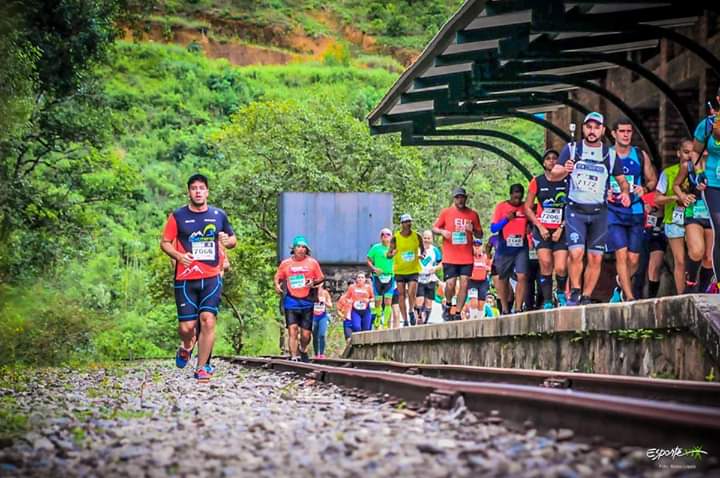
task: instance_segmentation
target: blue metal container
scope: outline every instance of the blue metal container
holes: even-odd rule
[[[365,264],[367,252],[371,245],[379,241],[379,231],[384,227],[392,228],[393,196],[389,193],[320,193],[284,192],[279,195],[279,225],[277,250],[278,262],[288,257],[294,235],[304,235],[309,242],[313,255],[321,264],[346,265]]]

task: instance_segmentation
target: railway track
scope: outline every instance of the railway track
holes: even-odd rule
[[[578,439],[616,446],[628,445],[652,448],[689,448],[699,446],[717,458],[720,453],[720,407],[708,406],[718,394],[719,386],[715,384],[609,376],[439,365],[419,365],[353,360],[325,360],[314,363],[291,362],[282,358],[257,358],[240,357],[227,360],[243,366],[293,372],[319,381],[386,394],[408,401],[446,408],[452,407],[461,397],[466,407],[479,415],[485,415],[495,420],[497,414],[508,428],[517,430],[532,427],[542,430],[571,428]],[[691,404],[693,396],[703,398],[705,405]]]

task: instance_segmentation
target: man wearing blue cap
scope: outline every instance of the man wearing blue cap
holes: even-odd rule
[[[560,181],[569,176],[568,203],[566,207],[566,235],[570,257],[569,264],[569,272],[571,292],[567,305],[583,305],[591,303],[591,297],[600,275],[602,260],[606,247],[606,238],[608,227],[608,215],[607,200],[611,176],[617,183],[620,191],[616,201],[626,207],[630,205],[629,185],[623,173],[621,161],[616,161],[616,152],[601,142],[605,131],[603,114],[592,112],[585,117],[582,128],[583,138],[580,144],[570,143],[563,148],[558,161],[551,171],[552,181]],[[587,267],[583,266],[587,250]]]
[[[310,256],[311,251],[308,243],[304,236],[299,235],[294,238],[291,248],[291,257],[281,262],[275,275],[274,282],[276,292],[282,296],[283,306],[289,337],[289,345],[292,361],[308,361],[307,347],[311,339],[313,320],[313,308],[317,298],[317,287],[325,281],[319,262]]]

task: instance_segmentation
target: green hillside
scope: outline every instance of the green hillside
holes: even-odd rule
[[[283,65],[237,67],[222,59],[208,59],[200,48],[155,43],[114,40],[76,77],[45,65],[41,51],[36,64],[37,80],[30,86],[56,100],[16,109],[15,128],[3,132],[0,178],[12,188],[3,195],[0,264],[0,324],[7,333],[0,349],[1,362],[56,363],[71,360],[171,356],[178,343],[169,259],[159,251],[159,235],[168,214],[186,201],[185,180],[193,171],[205,172],[210,178],[211,202],[227,210],[241,243],[229,256],[233,267],[226,281],[226,298],[241,316],[244,336],[240,337],[240,319],[226,306],[221,314],[218,353],[268,353],[277,353],[279,321],[271,280],[275,265],[276,192],[286,190],[323,191],[392,191],[397,212],[411,212],[420,227],[428,227],[441,207],[447,206],[449,189],[464,181],[472,195],[471,201],[487,224],[494,203],[504,196],[510,183],[524,180],[504,162],[489,154],[461,148],[401,148],[398,136],[370,137],[364,118],[398,76],[384,68],[359,67],[356,55],[365,54],[349,48],[313,61]],[[212,2],[165,2],[162,11],[190,21],[201,11],[224,12],[260,22],[302,24],[309,9],[292,8],[293,2]],[[543,139],[542,129],[528,124],[508,121],[483,125],[512,132],[540,149]],[[368,4],[349,1],[337,1],[332,13],[358,15],[373,26]],[[439,8],[433,2],[412,2],[412,8],[427,12]],[[437,24],[424,20],[408,21],[408,31]],[[532,168],[533,162],[517,149],[502,146]],[[22,100],[20,84],[13,94]],[[56,86],[66,78],[65,91]]]

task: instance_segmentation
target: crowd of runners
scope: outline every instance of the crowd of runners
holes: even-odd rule
[[[678,142],[676,160],[658,174],[647,153],[633,145],[633,123],[621,117],[610,126],[614,146],[604,144],[606,118],[594,111],[583,120],[581,140],[567,144],[561,151],[547,150],[543,157],[543,173],[531,179],[528,185],[512,184],[508,199],[496,204],[487,237],[476,211],[467,205],[468,192],[460,187],[452,191],[452,205],[440,211],[430,230],[415,230],[410,214],[401,214],[397,231],[385,227],[367,253],[367,269],[358,273],[335,304],[323,284],[326,278],[305,237],[295,236],[289,257],[281,262],[273,279],[288,330],[288,344],[292,360],[307,360],[310,341],[317,357],[323,359],[331,307],[343,322],[346,339],[354,332],[427,324],[435,304],[440,304],[442,321],[451,321],[498,316],[521,311],[590,304],[602,270],[603,255],[614,254],[617,284],[609,302],[619,302],[657,296],[666,247],[670,246],[675,293],[717,292],[715,278],[720,277],[720,246],[717,231],[720,226],[720,125],[713,113],[698,124],[693,137]],[[175,363],[184,368],[195,344],[199,344],[196,378],[207,379],[213,373],[209,361],[222,284],[224,249],[236,246],[235,236],[224,212],[207,204],[207,179],[197,174],[188,181],[189,204],[170,215],[163,237],[162,249],[176,261],[175,287],[181,342]]]

